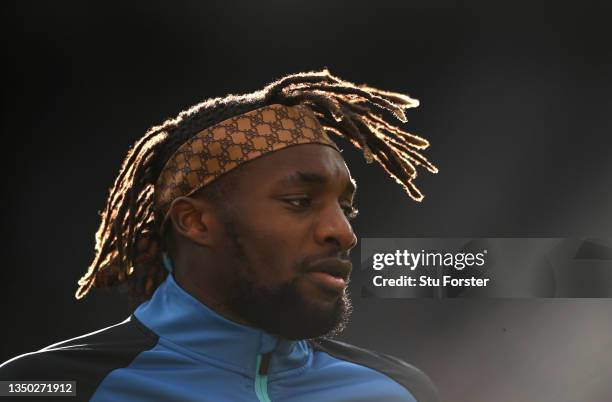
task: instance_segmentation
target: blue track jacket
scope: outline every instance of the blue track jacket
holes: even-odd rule
[[[39,351],[23,355],[4,363],[0,369],[0,380],[76,380],[76,397],[41,398],[32,396],[33,401],[49,400],[70,401],[156,401],[309,402],[346,401],[380,402],[415,401],[421,402],[438,401],[435,389],[428,377],[415,368],[398,359],[332,340],[291,341],[227,320],[188,294],[169,275],[167,280],[158,288],[151,299],[138,307],[132,316],[123,322],[99,331],[53,345]],[[14,398],[26,402],[27,397]]]

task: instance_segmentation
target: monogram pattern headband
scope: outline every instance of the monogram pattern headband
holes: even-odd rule
[[[302,105],[288,106],[274,104],[232,117],[201,131],[179,147],[166,163],[156,184],[155,201],[158,210],[165,217],[173,200],[181,196],[190,195],[219,177],[244,163],[271,152],[277,151],[293,145],[316,143],[330,146],[339,151],[338,147],[328,136],[310,108]]]

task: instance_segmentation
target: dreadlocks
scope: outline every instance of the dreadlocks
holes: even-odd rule
[[[206,100],[182,112],[178,116],[150,129],[131,148],[110,191],[105,208],[101,213],[101,222],[96,235],[95,256],[87,272],[78,282],[77,299],[85,297],[93,286],[104,288],[127,282],[131,296],[138,300],[148,299],[167,274],[162,264],[162,247],[161,218],[154,204],[155,184],[165,163],[184,142],[200,131],[229,118],[271,104],[293,105],[304,104],[311,108],[323,126],[324,130],[348,139],[355,147],[362,150],[367,163],[376,160],[393,179],[399,183],[413,200],[420,201],[424,198],[413,182],[417,175],[416,165],[421,165],[434,174],[438,169],[418,152],[430,146],[427,140],[404,131],[384,119],[383,112],[390,113],[402,122],[406,122],[405,109],[418,106],[418,101],[401,94],[384,91],[364,85],[357,85],[334,76],[325,70],[295,74],[284,77],[253,93]]]

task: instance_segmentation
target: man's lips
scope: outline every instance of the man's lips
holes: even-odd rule
[[[334,257],[328,257],[316,261],[308,266],[307,272],[323,272],[342,279],[346,281],[348,280],[350,273],[352,269],[352,263],[349,261]]]
[[[352,264],[350,261],[332,257],[318,260],[308,266],[307,275],[323,287],[339,292],[343,291],[347,284],[350,273],[352,269]]]

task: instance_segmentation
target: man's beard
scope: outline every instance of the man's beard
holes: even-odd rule
[[[351,304],[346,291],[341,295],[331,307],[323,309],[316,306],[303,299],[297,287],[297,278],[274,289],[268,289],[255,285],[252,281],[241,277],[238,281],[239,292],[230,302],[229,306],[233,311],[253,325],[271,333],[290,339],[309,339],[323,336],[330,337],[339,334],[345,327],[351,312]]]
[[[310,339],[320,337],[332,337],[343,331],[347,324],[352,310],[351,302],[346,289],[334,304],[326,308],[320,307],[304,299],[298,288],[299,276],[291,281],[273,289],[269,289],[256,283],[253,279],[256,273],[240,242],[236,221],[230,216],[225,216],[224,222],[227,233],[233,249],[234,259],[238,265],[235,269],[238,276],[235,282],[235,292],[226,305],[237,315],[251,324],[269,333],[293,340],[302,339]],[[304,272],[304,268],[299,265],[294,268],[297,273]]]

